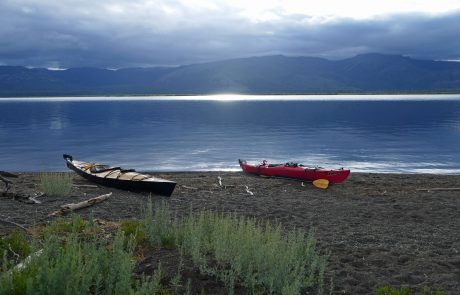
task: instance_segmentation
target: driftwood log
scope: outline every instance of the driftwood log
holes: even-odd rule
[[[38,200],[36,199],[44,195],[44,193],[37,193],[33,195],[29,195],[12,192],[5,191],[1,192],[0,190],[0,197],[3,197],[10,198],[17,201],[29,204],[41,204],[42,202]]]
[[[81,184],[82,185],[73,184],[73,187],[81,188],[79,187],[88,188],[98,188],[98,186],[97,185]]]
[[[8,272],[12,273],[14,271],[19,272],[17,271],[22,271],[34,258],[38,257],[43,253],[43,249],[41,249],[36,252],[31,254],[27,257],[20,263],[16,265],[13,269]]]
[[[94,205],[95,204],[102,202],[108,199],[112,194],[111,192],[107,194],[106,194],[96,197],[77,203],[73,203],[62,205],[60,209],[49,214],[48,216],[50,217],[61,216],[76,210]]]
[[[0,176],[10,177],[17,178],[18,178],[18,175],[8,172],[4,171],[0,171]]]
[[[13,182],[6,178],[5,178],[1,175],[0,174],[0,179],[5,185],[5,191],[8,191],[9,187],[9,184],[12,184]]]

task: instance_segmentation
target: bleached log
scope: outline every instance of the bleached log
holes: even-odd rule
[[[104,201],[108,199],[112,194],[112,192],[96,197],[77,203],[73,203],[62,205],[60,210],[54,211],[47,216],[52,217],[57,216],[61,216],[73,211],[91,206]]]
[[[248,186],[245,186],[246,190],[246,191],[249,195],[253,196],[255,194],[251,191],[250,191]]]
[[[98,186],[97,185],[83,184],[80,185],[74,184],[71,186],[79,188],[81,187],[88,188],[98,188]]]
[[[27,257],[20,263],[15,266],[11,271],[20,271],[24,269],[32,260],[33,259],[40,256],[43,252],[43,249],[41,249],[34,253],[33,253]]]

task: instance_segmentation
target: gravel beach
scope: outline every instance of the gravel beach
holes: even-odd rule
[[[180,172],[174,173],[156,173],[157,176],[178,182],[172,197],[150,196],[154,202],[166,201],[179,217],[190,212],[206,209],[240,214],[280,223],[287,229],[298,228],[306,230],[315,229],[319,248],[330,253],[327,271],[328,278],[333,278],[334,294],[373,294],[376,288],[387,285],[398,286],[402,284],[421,290],[424,286],[441,289],[445,295],[460,294],[460,190],[417,190],[425,188],[460,188],[460,175],[382,174],[352,173],[346,182],[331,186],[326,190],[317,189],[311,184],[289,179],[269,178],[246,175],[239,172]],[[113,221],[140,217],[149,195],[129,192],[100,186],[88,187],[91,183],[76,175],[73,179],[74,186],[71,197],[61,198],[39,197],[40,204],[24,203],[22,199],[14,199],[9,196],[0,196],[0,218],[28,227],[49,222],[53,219],[47,216],[61,205],[80,201],[110,192],[114,193],[108,201],[77,211],[86,218],[91,214],[97,219]],[[39,173],[20,173],[9,192],[21,195],[31,195],[38,191]],[[0,222],[0,233],[7,233],[16,227],[12,223]]]

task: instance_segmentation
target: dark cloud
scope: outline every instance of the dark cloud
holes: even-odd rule
[[[274,54],[320,56],[330,58],[341,58],[367,52],[399,54],[428,59],[460,59],[460,11],[439,15],[410,14],[390,15],[372,19],[360,20],[337,18],[320,23],[305,15],[287,15],[271,11],[276,17],[271,20],[255,22],[241,15],[236,9],[223,5],[205,10],[195,9],[178,1],[147,1],[116,2],[118,0],[102,1],[72,0],[68,1],[13,1],[7,0],[0,2],[0,63],[12,65],[59,67],[92,66],[113,68],[133,66],[169,65],[186,64],[238,57]]]

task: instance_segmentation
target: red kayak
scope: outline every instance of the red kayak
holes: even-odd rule
[[[307,181],[313,181],[319,179],[326,179],[332,183],[340,183],[346,180],[350,173],[350,170],[339,169],[337,170],[330,170],[318,167],[313,168],[304,166],[296,163],[276,164],[269,164],[264,160],[260,165],[250,165],[244,160],[239,160],[240,166],[245,173],[268,176],[291,178]]]

